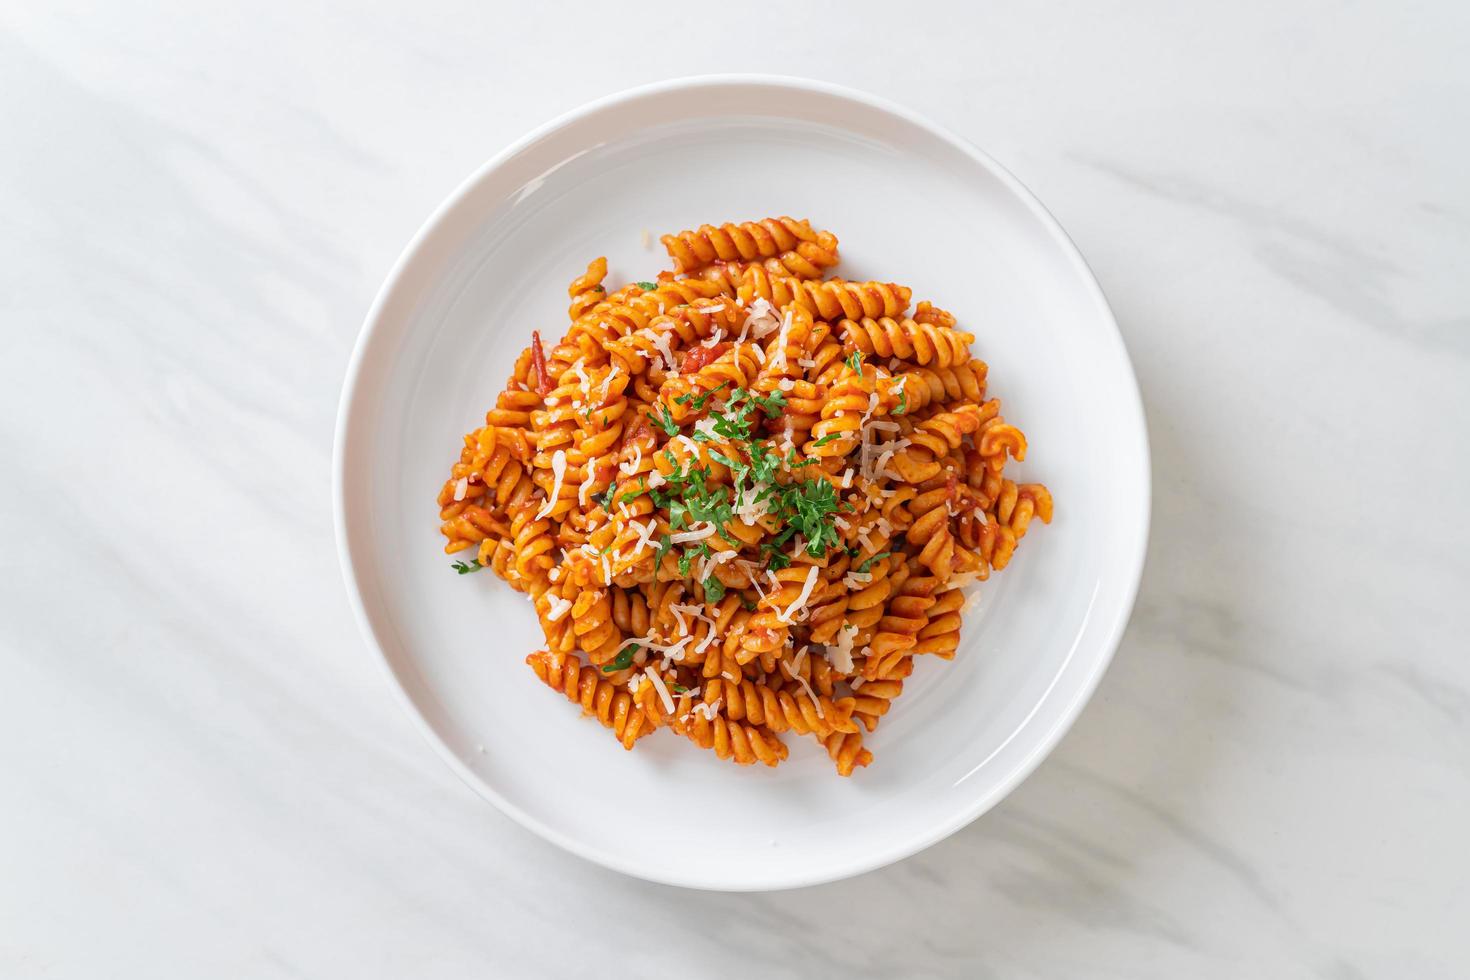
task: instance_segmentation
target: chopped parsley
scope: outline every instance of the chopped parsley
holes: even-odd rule
[[[702,411],[708,399],[727,385],[728,381],[721,383],[714,388],[697,396],[693,391],[675,398],[676,403],[689,406],[695,412]]]
[[[786,407],[786,396],[779,390],[766,395],[736,386],[709,412],[707,423],[693,433],[694,441],[709,444],[708,459],[730,470],[730,479],[716,482],[709,467],[697,457],[681,461],[666,448],[661,452],[668,465],[662,486],[648,492],[655,507],[666,510],[670,531],[706,524],[721,530],[740,518],[738,512],[754,505],[783,529],[761,545],[761,556],[768,568],[787,568],[793,557],[780,549],[799,533],[809,556],[820,557],[841,541],[833,521],[843,505],[834,483],[823,475],[804,479],[795,472],[820,461],[800,457],[793,447],[783,454],[756,431],[763,418],[777,418]],[[678,551],[678,573],[688,576],[696,558],[709,558],[712,553],[708,541]],[[682,429],[667,405],[660,405],[654,420],[671,439]],[[675,402],[702,410],[708,400],[727,387],[723,384],[708,392],[681,395]],[[712,576],[704,582],[709,601],[719,601],[728,590]],[[673,549],[667,534],[659,540],[658,561]],[[836,435],[818,441],[819,446],[840,437]]]
[[[615,658],[602,666],[601,670],[606,673],[626,669],[631,666],[633,657],[637,649],[637,644],[627,644]]]
[[[860,375],[863,373],[863,364],[861,351],[854,350],[847,359],[846,364],[856,373]]]
[[[821,437],[813,443],[814,447],[820,447],[828,444],[841,438],[841,433],[831,433]]]
[[[468,563],[461,561],[454,561],[451,566],[460,575],[470,574],[478,571],[485,567],[477,560],[473,560]]]
[[[899,401],[896,407],[891,414],[894,415],[901,415],[905,414],[907,406],[907,393],[904,387],[899,387]]]
[[[859,564],[856,570],[860,573],[865,573],[869,572],[873,563],[879,560],[890,556],[891,552],[885,551],[876,554],[865,560]]]
[[[634,284],[644,291],[651,291],[657,288],[657,283],[648,281],[639,281]]]
[[[679,433],[679,424],[673,419],[672,414],[667,405],[660,404],[659,409],[659,415],[655,420],[656,424],[671,438]]]

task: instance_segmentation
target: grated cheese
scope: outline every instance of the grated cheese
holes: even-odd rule
[[[789,330],[792,323],[793,311],[788,309],[782,321],[775,344],[776,352],[772,359],[772,368],[782,370],[786,369],[787,361],[787,347]],[[779,364],[776,362],[779,357]]]
[[[704,341],[699,345],[706,348],[712,348],[719,342],[724,335],[723,329],[717,326],[712,336]],[[722,306],[717,309],[723,309]]]
[[[774,310],[770,303],[762,297],[758,297],[750,306],[749,311],[736,342],[738,344],[744,342],[748,335],[758,340],[777,329],[778,325]]]
[[[980,577],[978,572],[970,571],[972,572],[963,572],[955,575],[949,580],[948,585],[951,588],[964,588],[977,583],[981,581]]]
[[[456,483],[453,498],[456,502],[463,501],[467,495],[468,481],[467,477],[462,477]]]
[[[810,682],[799,675],[793,678],[804,690],[815,706],[818,717],[824,717],[824,711],[820,700],[811,686]]]
[[[578,501],[580,505],[586,505],[587,501],[587,496],[591,489],[595,486],[596,478],[595,468],[589,465],[587,469],[587,475],[585,480],[580,484],[578,492]]]
[[[639,536],[634,549],[634,554],[640,554],[644,549],[652,545],[652,537],[656,528],[654,520],[650,519],[646,524],[635,521],[629,521],[628,526],[636,530]]]
[[[634,454],[632,459],[625,461],[618,466],[619,471],[629,476],[636,475],[642,462],[642,453],[640,444],[634,441],[633,448]]]
[[[693,528],[688,531],[673,534],[670,539],[672,544],[681,544],[704,539],[713,536],[717,530],[713,523],[704,522],[704,528]]]
[[[538,520],[550,514],[557,502],[566,471],[566,455],[563,450],[559,449],[552,454],[551,465],[554,481],[552,491],[548,496],[545,504],[534,517]]]
[[[834,668],[845,675],[853,672],[852,648],[857,629],[855,625],[844,623],[837,633],[836,643],[827,647],[827,658]]]
[[[722,703],[723,698],[717,698],[713,703],[701,703],[693,707],[691,714],[700,715],[708,721],[714,721],[716,715]]]
[[[778,619],[784,623],[791,623],[794,613],[805,606],[815,586],[818,577],[819,567],[812,564],[801,592],[795,601],[783,612],[778,613]]]
[[[672,354],[670,346],[670,335],[666,332],[658,332],[651,339],[654,346],[664,358],[667,368],[671,372],[677,372],[677,366]]]
[[[573,605],[571,601],[553,595],[548,597],[549,610],[546,616],[547,621],[554,623],[563,618]]]

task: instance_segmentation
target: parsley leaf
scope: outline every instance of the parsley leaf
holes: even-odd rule
[[[722,382],[716,387],[696,396],[693,391],[675,398],[676,403],[689,405],[694,412],[702,411],[708,399],[725,387],[729,382]]]
[[[675,422],[667,405],[660,404],[659,409],[659,417],[655,419],[656,424],[669,436],[672,437],[678,434],[680,429],[679,424]]]
[[[473,560],[469,563],[458,561],[453,562],[451,566],[460,575],[470,574],[478,571],[485,567],[476,560]]]
[[[656,553],[656,563],[661,563],[664,556],[672,547],[672,543],[670,535],[666,534],[660,537]]]
[[[860,573],[865,573],[869,572],[873,563],[879,560],[890,556],[892,552],[884,551],[874,555],[860,563],[856,570]]]
[[[748,393],[748,400],[764,411],[769,418],[774,418],[781,414],[786,402],[784,394],[778,390],[765,397],[752,393]]]
[[[719,602],[725,595],[726,589],[723,583],[717,577],[711,576],[703,582],[706,602]]]
[[[820,447],[835,441],[841,437],[841,433],[831,433],[821,437],[813,443],[814,447]]]
[[[734,460],[717,450],[711,449],[709,453],[710,458],[716,460],[732,470],[744,470],[748,468],[742,464]]]
[[[861,375],[863,371],[862,353],[858,350],[854,350],[847,359],[846,362],[853,371]]]
[[[609,673],[619,670],[627,669],[632,663],[633,656],[637,649],[637,644],[627,644],[614,659],[601,667],[602,672]]]
[[[755,611],[757,608],[756,601],[746,596],[741,595],[740,602],[742,607],[748,611]]]
[[[639,288],[645,291],[651,291],[657,288],[657,283],[648,281],[640,281],[635,283]]]
[[[901,415],[905,414],[907,406],[907,393],[904,387],[899,387],[899,403],[891,414],[894,415]]]

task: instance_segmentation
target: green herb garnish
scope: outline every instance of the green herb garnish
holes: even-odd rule
[[[884,551],[874,555],[860,563],[856,570],[859,573],[868,573],[873,563],[879,560],[890,556],[892,552]]]
[[[657,283],[648,281],[639,281],[634,284],[644,291],[651,291],[657,288]]]
[[[627,669],[631,665],[633,657],[637,649],[637,644],[629,644],[624,647],[614,659],[601,667],[602,672],[609,673],[619,670]]]
[[[708,399],[727,385],[728,381],[721,383],[714,388],[697,396],[693,391],[675,398],[675,403],[689,405],[692,411],[702,411]]]
[[[677,435],[680,428],[678,423],[673,419],[672,414],[667,405],[660,404],[659,409],[659,417],[655,419],[656,424],[670,437]]]
[[[854,350],[847,359],[846,362],[851,369],[860,376],[863,372],[863,366],[862,355],[860,351]]]
[[[703,581],[705,596],[707,602],[718,602],[725,596],[726,588],[718,578],[712,576]]]
[[[470,574],[480,570],[486,566],[480,564],[478,560],[474,560],[469,563],[458,561],[453,562],[451,566],[460,575]]]

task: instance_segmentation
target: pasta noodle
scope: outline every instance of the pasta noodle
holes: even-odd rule
[[[1007,566],[1034,521],[1051,522],[1054,501],[1044,485],[1012,481],[1006,467],[1026,457],[1026,438],[987,393],[988,371],[953,314],[923,301],[910,311],[911,290],[898,284],[825,278],[838,261],[837,238],[803,220],[785,217],[701,227],[662,237],[675,268],[608,293],[606,259],[598,257],[568,286],[570,329],[550,348],[535,331],[481,427],[468,434],[437,500],[446,549],[461,575],[487,568],[530,598],[546,642],[525,659],[538,677],[608,729],[626,749],[660,727],[737,764],[776,766],[789,756],[783,736],[811,736],[843,777],[873,762],[865,741],[901,695],[918,659],[956,656],[968,586]]]

